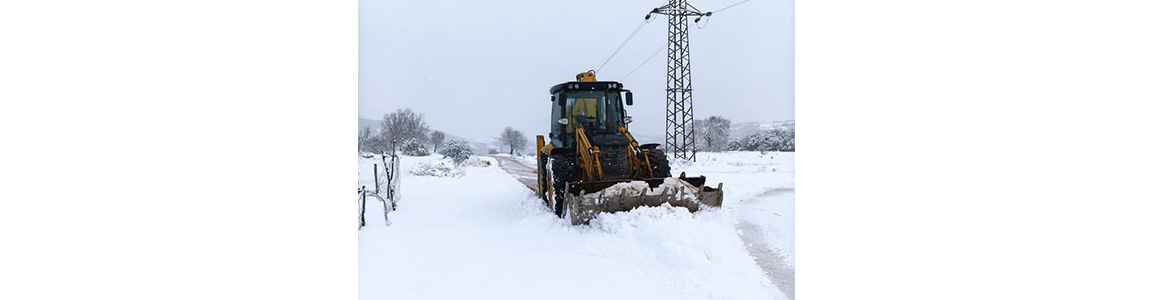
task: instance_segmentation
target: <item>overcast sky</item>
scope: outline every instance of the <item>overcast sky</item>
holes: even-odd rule
[[[661,0],[619,0],[567,1],[563,0],[461,1],[439,0],[391,1],[359,0],[359,117],[377,119],[402,107],[424,113],[431,128],[472,139],[496,137],[505,126],[513,126],[528,135],[548,134],[550,106],[548,89],[555,84],[573,80],[576,73],[598,68],[639,23],[648,11],[665,3]],[[694,111],[697,118],[720,114],[735,122],[794,120],[794,6],[792,0],[753,0],[717,13],[697,25],[691,21],[690,32]],[[666,50],[662,51],[622,83],[635,92],[635,106],[628,108],[635,119],[630,130],[641,135],[662,135],[665,129]],[[619,80],[666,43],[667,18],[659,15],[643,28],[598,74],[598,80]],[[706,12],[730,6],[741,0],[691,0],[690,4]]]

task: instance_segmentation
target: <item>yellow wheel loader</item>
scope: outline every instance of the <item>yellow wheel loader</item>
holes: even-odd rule
[[[668,159],[658,144],[639,144],[632,136],[625,126],[634,120],[627,114],[624,105],[633,105],[633,94],[620,83],[611,81],[596,81],[594,71],[577,74],[577,80],[554,85],[551,89],[551,129],[547,139],[542,135],[537,135],[539,192],[546,203],[559,217],[568,219],[575,225],[587,223],[599,214],[626,211],[642,206],[659,206],[667,203],[676,207],[685,207],[692,212],[705,208],[720,207],[723,199],[722,182],[715,188],[705,186],[706,177],[686,177],[684,173],[672,178]]]

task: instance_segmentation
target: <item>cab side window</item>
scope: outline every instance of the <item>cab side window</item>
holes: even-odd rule
[[[554,100],[551,101],[551,105],[550,144],[554,141],[559,141],[561,137],[562,133],[560,126],[557,122],[560,119],[564,117],[563,109],[558,103],[557,99],[564,96],[562,95],[556,95]],[[561,147],[561,145],[554,144],[554,146]]]

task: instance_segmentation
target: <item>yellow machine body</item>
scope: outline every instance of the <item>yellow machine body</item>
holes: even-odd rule
[[[720,207],[723,199],[722,182],[715,188],[705,186],[706,176],[686,177],[685,173],[671,178],[669,161],[657,144],[639,144],[628,130],[626,123],[632,122],[632,118],[627,116],[619,92],[626,92],[625,105],[632,105],[632,93],[622,88],[621,82],[597,81],[595,72],[589,71],[576,74],[576,80],[556,85],[552,88],[553,114],[549,136],[539,135],[536,143],[538,166],[538,193],[560,217],[570,219],[572,224],[585,224],[601,213],[628,211],[636,207],[669,204],[676,207],[684,207],[693,212],[705,207]],[[616,189],[608,189],[622,183],[630,183]],[[633,186],[644,187],[640,190],[627,190]]]

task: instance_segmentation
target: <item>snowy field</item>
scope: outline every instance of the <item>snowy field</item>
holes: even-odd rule
[[[700,152],[698,162],[673,162],[675,177],[682,170],[691,176],[706,175],[711,186],[723,181],[726,192],[723,208],[691,214],[683,208],[656,207],[600,216],[589,225],[573,226],[553,215],[530,190],[501,169],[493,157],[474,157],[491,163],[467,168],[461,177],[414,176],[408,171],[420,164],[434,163],[442,157],[402,157],[402,195],[397,212],[390,212],[390,227],[381,222],[380,204],[371,198],[366,227],[359,232],[359,294],[361,299],[461,299],[472,298],[533,299],[549,297],[575,299],[790,299],[794,252],[794,153],[733,152],[710,154]],[[381,159],[359,158],[359,185],[373,186],[373,164]],[[532,156],[513,156],[518,160],[534,164]]]

